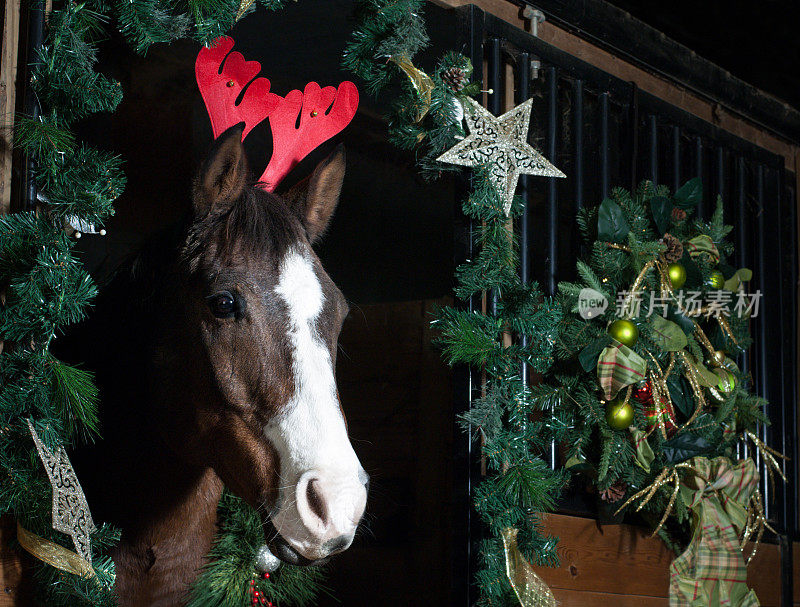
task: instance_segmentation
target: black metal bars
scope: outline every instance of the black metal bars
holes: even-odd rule
[[[552,293],[557,280],[570,271],[570,261],[580,253],[570,217],[588,200],[595,201],[607,196],[613,187],[634,185],[643,179],[659,180],[674,189],[695,175],[703,180],[707,201],[697,208],[697,217],[707,220],[714,211],[716,194],[727,196],[726,220],[734,224],[735,259],[729,260],[732,266],[753,268],[756,284],[763,293],[759,315],[751,324],[757,346],[738,360],[744,373],[752,372],[756,392],[772,401],[765,411],[772,425],[759,427],[759,435],[776,449],[795,451],[797,347],[796,331],[797,239],[793,198],[783,192],[783,159],[637,88],[472,6],[460,10],[471,23],[475,43],[487,42],[485,55],[490,79],[505,68],[495,62],[514,58],[517,104],[533,95],[537,110],[534,115],[543,128],[537,141],[550,161],[563,163],[569,178],[561,185],[555,180],[523,179],[520,192],[537,205],[527,208],[519,227],[524,279],[537,279]],[[797,463],[785,464],[789,484],[772,494],[767,482],[762,483],[771,520],[781,534],[796,537],[800,514],[793,498],[797,481]],[[542,63],[537,78],[529,78],[532,57]],[[739,455],[758,457],[751,448],[741,445]],[[627,154],[620,153],[620,143],[628,140]],[[531,263],[534,250],[544,263]],[[571,91],[571,103],[559,94]],[[784,578],[783,593],[793,582]],[[763,462],[759,461],[761,477],[766,477]],[[551,463],[556,464],[556,451],[552,450]],[[788,571],[785,557],[782,567]]]

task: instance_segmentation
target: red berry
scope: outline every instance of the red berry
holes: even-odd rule
[[[263,578],[265,579],[269,579],[270,577],[270,573],[268,572],[264,572],[263,574]]]

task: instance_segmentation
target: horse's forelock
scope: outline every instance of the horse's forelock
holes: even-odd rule
[[[215,262],[225,265],[227,261],[242,254],[258,258],[268,254],[277,261],[281,260],[289,249],[303,237],[303,228],[299,219],[279,196],[255,187],[247,187],[239,199],[222,212],[210,214],[204,218],[194,222],[189,228],[186,243],[182,253],[182,263],[191,268],[196,268],[210,253]]]

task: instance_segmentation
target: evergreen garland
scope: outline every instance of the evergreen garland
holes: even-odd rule
[[[113,201],[122,193],[125,183],[121,157],[77,143],[72,124],[97,112],[113,112],[123,98],[120,84],[95,71],[98,39],[105,35],[111,20],[135,50],[144,54],[151,44],[170,41],[189,35],[206,44],[228,29],[254,5],[226,0],[189,0],[183,3],[154,0],[91,1],[84,3],[66,3],[48,16],[46,38],[32,65],[32,86],[42,111],[38,119],[20,115],[14,125],[15,144],[36,160],[35,178],[40,202],[39,209],[0,217],[0,473],[0,512],[10,512],[25,529],[71,550],[69,539],[51,528],[51,486],[35,450],[26,422],[30,417],[41,439],[52,450],[97,438],[97,389],[90,373],[55,359],[48,348],[65,326],[82,320],[98,289],[73,251],[74,241],[64,230],[67,220],[76,219],[100,225],[113,213]],[[226,492],[219,505],[220,527],[208,565],[191,590],[193,606],[250,606],[254,587],[277,605],[306,605],[319,593],[322,570],[283,565],[271,578],[254,577],[253,559],[263,534],[257,515],[246,503]],[[115,606],[114,565],[107,552],[119,539],[119,531],[103,523],[91,537],[96,578],[85,579],[37,561],[37,601],[52,606]],[[280,9],[285,0],[258,0],[267,9]]]
[[[457,269],[456,296],[465,301],[482,293],[495,293],[499,302],[495,313],[470,311],[462,307],[441,308],[434,324],[440,335],[438,341],[449,364],[468,364],[484,374],[483,393],[460,418],[463,428],[481,443],[488,474],[473,494],[475,508],[490,531],[480,545],[481,568],[476,575],[481,605],[520,605],[506,577],[506,566],[500,530],[507,527],[519,528],[519,549],[528,560],[542,564],[557,564],[556,539],[544,533],[539,513],[552,509],[568,475],[551,469],[540,457],[553,435],[548,416],[539,414],[553,405],[535,397],[519,376],[522,365],[528,365],[540,372],[550,368],[561,314],[558,304],[543,295],[536,284],[523,285],[518,274],[519,254],[499,197],[482,170],[473,175],[472,189],[462,208],[476,227],[475,240],[480,247],[476,257]],[[429,179],[459,167],[442,165],[434,160],[465,135],[456,113],[460,98],[477,95],[481,86],[470,82],[473,67],[467,57],[450,51],[438,62],[430,77],[432,89],[422,91],[393,60],[398,57],[410,60],[425,41],[421,2],[412,0],[364,0],[358,3],[360,20],[344,54],[343,64],[366,82],[367,89],[377,93],[392,80],[401,82],[401,92],[389,117],[389,139],[402,149],[415,150],[420,172]],[[522,203],[515,199],[510,214],[512,218],[522,211]],[[527,336],[526,346],[520,339],[508,344],[508,335]],[[391,36],[392,31],[413,32],[408,36]]]

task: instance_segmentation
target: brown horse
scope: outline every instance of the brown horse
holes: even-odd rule
[[[170,606],[185,603],[188,585],[197,577],[214,535],[217,504],[224,484],[260,512],[269,549],[286,563],[311,564],[348,548],[364,511],[368,479],[349,441],[334,377],[338,335],[349,306],[310,247],[326,228],[337,204],[344,174],[344,150],[340,147],[321,163],[307,180],[280,197],[250,182],[239,126],[228,129],[215,142],[194,184],[191,217],[174,233],[153,243],[98,301],[90,365],[96,369],[103,402],[104,442],[75,460],[95,518],[118,525],[123,537],[113,555],[117,570],[117,588],[123,606]]]

